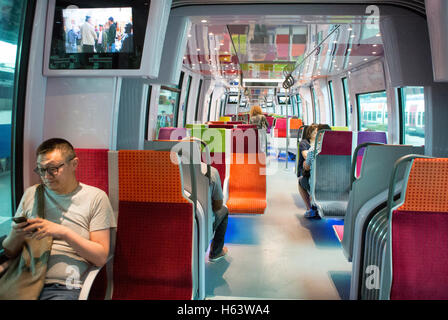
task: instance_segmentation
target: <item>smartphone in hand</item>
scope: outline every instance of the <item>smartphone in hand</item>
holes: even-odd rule
[[[27,218],[23,216],[19,216],[21,217],[13,217],[12,220],[17,224],[22,223],[27,221]]]

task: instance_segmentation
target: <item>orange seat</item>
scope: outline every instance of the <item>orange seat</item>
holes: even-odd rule
[[[303,124],[302,119],[290,119],[290,130],[293,129],[299,129]]]
[[[230,172],[228,190],[229,196],[226,204],[230,213],[263,214],[266,207],[266,195],[265,154],[260,153],[258,154],[233,154],[233,158],[230,167]],[[251,160],[256,158],[255,163]],[[242,164],[241,159],[245,159]]]

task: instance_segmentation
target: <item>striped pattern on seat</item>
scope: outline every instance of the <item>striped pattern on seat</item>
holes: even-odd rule
[[[392,281],[390,299],[448,299],[448,172],[448,158],[432,159],[416,158],[414,162],[409,175],[406,191],[404,204],[392,213]]]

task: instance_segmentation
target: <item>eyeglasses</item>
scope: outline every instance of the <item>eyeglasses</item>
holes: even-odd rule
[[[65,164],[69,162],[75,158],[75,156],[57,166],[54,166],[45,168],[41,168],[37,166],[33,171],[37,174],[42,177],[45,176],[46,172],[52,177],[54,177],[56,173],[57,175],[59,170],[64,164]]]

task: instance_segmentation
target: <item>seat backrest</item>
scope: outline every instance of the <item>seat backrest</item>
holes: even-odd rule
[[[79,163],[78,167],[76,171],[76,176],[77,180],[85,184],[93,186],[98,188],[109,194],[108,164],[108,149],[88,149],[76,148],[75,151],[76,154],[79,159]]]
[[[361,208],[365,203],[388,188],[395,161],[408,154],[423,154],[425,150],[421,147],[417,147],[402,145],[368,145],[365,149],[361,173],[358,179],[353,182],[349,197],[349,201],[347,209],[347,213],[344,220],[344,236],[342,240],[342,245],[345,256],[351,261],[353,256],[354,239],[355,231],[355,225],[356,219]],[[401,170],[398,176],[400,180],[403,178],[405,171]]]
[[[348,201],[350,186],[351,152],[352,146],[352,131],[325,131],[322,140],[322,144],[315,157],[312,173],[311,193],[315,203],[326,201]],[[325,216],[336,216],[345,215],[345,209],[344,212],[336,211],[321,212]],[[330,206],[326,209],[336,209],[336,206]]]
[[[223,121],[225,122],[232,121],[232,118],[229,116],[221,116],[219,119],[219,121]]]
[[[258,129],[254,128],[246,127],[242,127],[244,128],[232,129],[231,133],[232,145],[231,149],[233,153],[259,153],[259,135]]]
[[[232,162],[230,166],[230,173],[228,181],[228,200],[226,203],[230,213],[263,214],[266,207],[266,158],[264,153],[255,154],[241,153],[232,155]]]
[[[245,124],[241,121],[230,121],[225,124],[235,124],[233,125]]]
[[[287,119],[285,118],[277,118],[275,122],[274,133],[274,137],[286,137],[286,131]]]
[[[387,136],[385,132],[379,132],[381,131],[376,132],[368,131],[361,131],[357,133],[357,145],[358,145],[369,142],[375,142],[387,144]],[[358,153],[357,155],[356,170],[356,176],[359,176],[361,169],[364,152],[365,148],[361,148]]]
[[[158,139],[161,140],[180,140],[186,137],[187,135],[187,130],[186,128],[166,127],[161,127],[159,130]]]
[[[448,271],[448,213],[448,158],[425,159],[419,157],[413,161],[407,182],[405,193],[404,203],[391,214],[391,225],[392,231],[390,239],[392,266],[392,281],[390,293],[390,299],[422,299],[426,300],[443,299],[448,299],[448,283],[447,279]]]
[[[118,222],[117,239],[113,270],[114,278],[113,299],[123,300],[130,299],[191,299],[193,295],[192,265],[193,253],[193,236],[194,208],[192,204],[183,193],[181,168],[178,163],[176,154],[168,151],[125,150],[118,153],[119,169],[119,208],[120,214]]]

